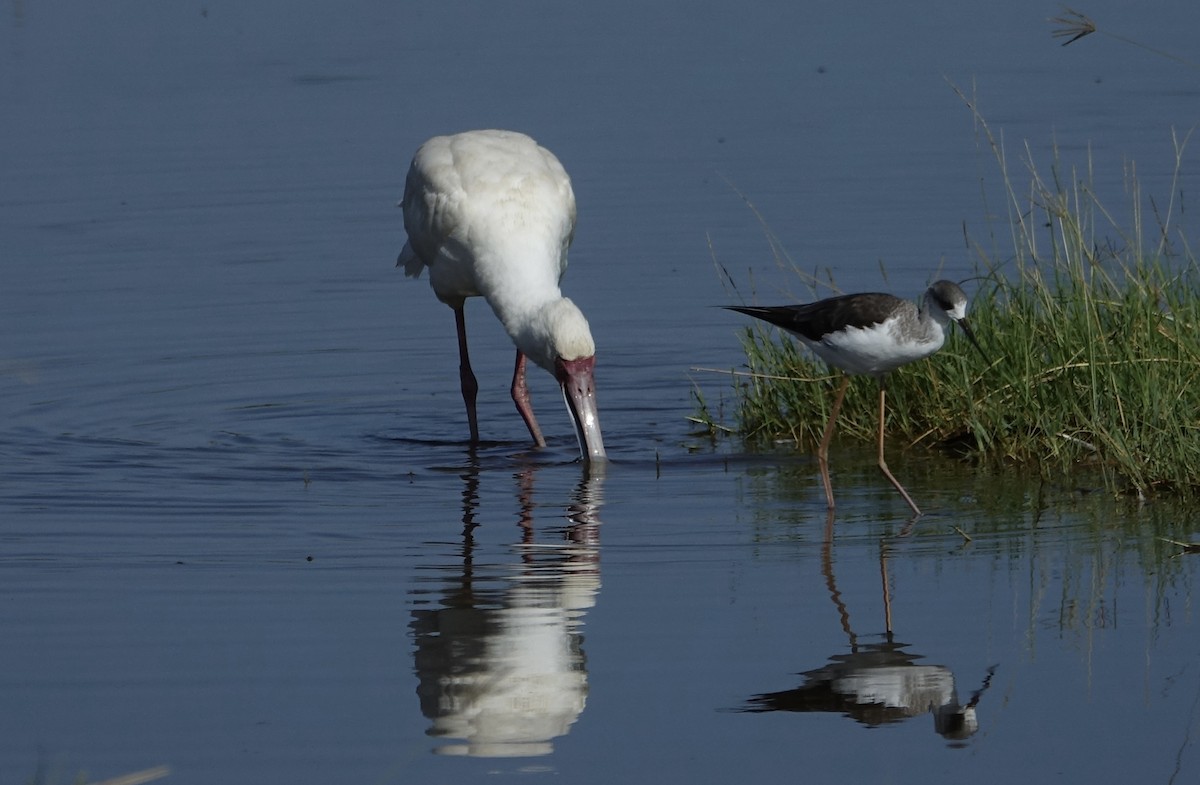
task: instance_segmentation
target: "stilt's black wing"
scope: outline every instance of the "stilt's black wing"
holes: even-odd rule
[[[806,304],[778,306],[725,306],[725,308],[758,318],[812,341],[819,341],[823,336],[849,327],[868,327],[884,321],[899,308],[905,306],[905,301],[887,293],[865,293],[838,296]]]

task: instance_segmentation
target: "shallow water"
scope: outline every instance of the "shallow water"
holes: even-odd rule
[[[936,272],[962,279],[974,269],[961,233],[985,236],[995,169],[946,79],[975,91],[989,123],[1043,155],[1055,139],[1071,165],[1092,146],[1099,188],[1119,202],[1123,159],[1133,157],[1148,192],[1171,177],[1170,129],[1196,123],[1196,85],[1181,66],[1100,35],[1058,48],[1040,5],[951,4],[921,19],[900,8],[848,14],[843,4],[605,4],[583,10],[538,3],[399,5],[378,2],[169,6],[11,3],[0,43],[0,222],[6,277],[0,288],[0,697],[0,784],[85,770],[96,780],[165,763],[174,782],[469,782],[506,774],[584,782],[802,777],[820,781],[1190,781],[1196,777],[1200,668],[1192,594],[1198,562],[1161,538],[1191,540],[1200,525],[1191,509],[1115,501],[1087,486],[1033,484],[894,446],[890,465],[928,514],[909,530],[904,502],[880,479],[868,452],[842,446],[833,457],[839,516],[830,531],[815,464],[784,446],[760,452],[691,432],[693,384],[714,404],[729,389],[726,377],[691,369],[737,367],[741,318],[710,307],[731,301],[712,258],[769,302],[806,294],[774,261],[752,204],[802,269],[829,268],[843,288],[917,293]],[[507,396],[513,349],[481,303],[467,309],[485,445],[467,448],[450,311],[391,266],[404,237],[396,204],[411,151],[433,133],[490,125],[526,129],[558,153],[574,178],[581,218],[565,288],[587,313],[599,345],[598,389],[610,467],[586,472],[549,376],[530,379],[549,448],[534,452]],[[1109,29],[1186,54],[1198,11],[1165,3],[1124,10],[1111,3],[1084,9]]]

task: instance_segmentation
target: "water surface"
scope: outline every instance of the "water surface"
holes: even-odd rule
[[[1123,205],[1123,167],[1132,158],[1147,191],[1163,194],[1174,165],[1169,133],[1197,123],[1196,80],[1178,64],[1100,36],[1057,47],[1041,4],[946,4],[929,12],[832,4],[606,3],[583,9],[543,3],[364,3],[8,4],[0,47],[0,221],[5,279],[0,288],[0,697],[0,783],[85,770],[96,780],[165,763],[174,782],[471,782],[507,775],[596,783],[797,778],[825,781],[1190,781],[1195,778],[1200,669],[1192,595],[1198,562],[1164,539],[1190,540],[1199,526],[1192,510],[1112,499],[1081,481],[1038,485],[894,446],[890,464],[928,515],[909,529],[904,502],[879,477],[868,452],[840,446],[833,459],[840,514],[830,530],[814,462],[786,446],[752,449],[692,432],[694,385],[713,403],[728,395],[728,379],[692,367],[738,367],[740,317],[710,307],[732,301],[713,260],[768,302],[807,294],[774,260],[759,216],[803,270],[829,270],[843,288],[918,293],[935,274],[962,279],[974,271],[962,230],[986,237],[997,173],[950,81],[973,93],[993,128],[1042,157],[1057,143],[1068,169],[1093,155],[1100,193]],[[481,303],[468,309],[485,445],[467,448],[451,312],[391,265],[404,239],[396,206],[411,151],[430,134],[490,125],[525,130],[556,151],[574,177],[581,217],[565,289],[588,316],[599,345],[598,389],[610,467],[586,472],[549,376],[530,379],[549,448],[534,452],[507,396],[512,346]],[[1085,7],[1105,27],[1186,55],[1198,20],[1188,4]]]

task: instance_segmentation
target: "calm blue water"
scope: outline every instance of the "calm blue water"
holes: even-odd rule
[[[843,3],[604,3],[585,8],[542,2],[408,4],[368,3],[9,3],[0,17],[0,466],[0,783],[109,777],[167,764],[171,783],[473,782],[508,775],[586,783],[797,778],[826,782],[1194,781],[1198,767],[1200,667],[1193,596],[1198,562],[1151,532],[1188,541],[1200,527],[1193,510],[1115,502],[1087,487],[1034,485],[897,448],[890,464],[928,515],[905,537],[906,508],[860,451],[844,448],[833,457],[840,518],[828,536],[820,481],[807,455],[753,452],[691,432],[694,385],[714,404],[730,389],[726,377],[693,369],[738,367],[741,318],[710,307],[732,301],[714,261],[768,302],[808,296],[793,274],[777,266],[759,216],[801,270],[830,272],[845,291],[881,288],[914,295],[936,274],[963,279],[975,269],[962,229],[981,239],[1002,219],[996,165],[949,81],[973,95],[1019,171],[1024,140],[1044,168],[1056,143],[1066,171],[1092,157],[1101,199],[1124,211],[1123,168],[1134,159],[1144,191],[1166,201],[1175,159],[1170,136],[1200,122],[1196,71],[1100,34],[1062,49],[1048,34],[1056,7],[1035,3],[848,7]],[[598,342],[598,392],[611,467],[585,473],[551,379],[541,373],[530,381],[550,448],[535,453],[507,395],[512,346],[481,303],[468,309],[484,446],[467,450],[451,312],[392,266],[404,238],[396,205],[411,152],[430,135],[479,126],[524,129],[557,153],[573,176],[581,215],[564,289],[587,313]],[[1122,7],[1111,0],[1084,8],[1105,29],[1192,58],[1200,10],[1181,2]],[[1189,147],[1178,187],[1188,196],[1196,187]]]

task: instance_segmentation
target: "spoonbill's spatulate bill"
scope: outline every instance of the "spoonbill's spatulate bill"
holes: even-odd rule
[[[869,374],[879,379],[879,422],[878,465],[884,475],[901,495],[916,516],[922,513],[888,468],[884,454],[885,375],[891,370],[934,354],[942,347],[950,324],[957,323],[974,346],[983,354],[966,320],[967,296],[956,283],[939,279],[924,294],[921,307],[886,293],[870,293],[842,295],[807,304],[765,307],[731,306],[726,308],[764,320],[791,333],[828,364],[844,371],[818,451],[818,459],[829,510],[836,508],[828,468],[828,448],[851,374]]]
[[[516,362],[510,393],[536,445],[546,445],[531,406],[525,378],[526,359],[550,372],[559,383],[574,424],[584,461],[603,460],[606,456],[600,427],[594,387],[595,345],[583,312],[559,290],[576,219],[576,204],[569,177],[557,158],[525,134],[498,130],[481,130],[431,138],[417,150],[408,173],[402,203],[407,240],[396,263],[412,278],[428,267],[430,283],[437,297],[455,311],[460,361],[460,379],[472,444],[480,441],[475,403],[478,385],[469,363],[463,306],[468,297],[481,296],[487,301],[516,346]]]

